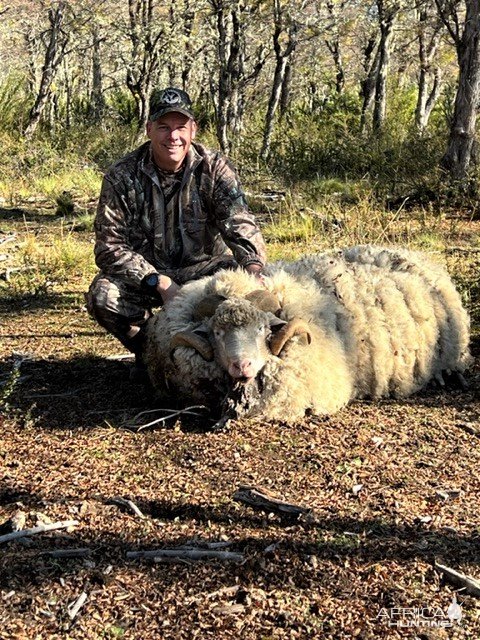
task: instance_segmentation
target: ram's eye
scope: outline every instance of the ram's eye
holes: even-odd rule
[[[213,333],[216,338],[223,338],[225,331],[221,329],[215,329]]]

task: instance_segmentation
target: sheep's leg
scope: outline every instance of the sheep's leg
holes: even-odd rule
[[[462,374],[463,373],[458,372],[454,372],[454,375],[457,380],[458,383],[463,391],[466,392],[468,391],[469,387],[468,383]]]

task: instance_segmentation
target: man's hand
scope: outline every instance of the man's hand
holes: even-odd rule
[[[169,277],[165,275],[159,275],[159,281],[157,287],[157,291],[161,297],[164,304],[166,304],[172,300],[176,295],[180,289],[180,286],[176,283]]]

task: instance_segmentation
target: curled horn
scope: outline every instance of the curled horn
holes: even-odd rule
[[[258,289],[251,292],[244,297],[249,301],[256,307],[262,311],[271,313],[275,315],[280,311],[281,307],[279,302],[277,298],[269,291],[265,289]]]
[[[207,339],[196,333],[187,331],[183,331],[175,334],[170,341],[170,356],[172,359],[174,350],[178,347],[183,346],[193,348],[207,361],[212,361],[214,356],[213,349],[210,343]]]
[[[308,324],[305,320],[298,318],[293,318],[271,337],[270,344],[270,349],[273,355],[278,356],[285,345],[292,337],[302,335],[306,337],[308,344],[311,344],[311,333]]]
[[[202,320],[207,317],[211,317],[215,314],[216,309],[226,298],[223,296],[216,294],[209,294],[199,301],[195,307],[193,311],[193,320],[198,321]]]

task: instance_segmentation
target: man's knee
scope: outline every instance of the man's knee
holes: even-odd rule
[[[92,317],[103,326],[109,325],[114,317],[120,313],[118,302],[121,296],[119,288],[111,281],[106,278],[97,276],[93,281],[86,295],[87,310]]]
[[[93,281],[86,296],[88,312],[99,324],[118,337],[127,335],[133,325],[143,325],[152,313],[147,302],[126,287],[121,283],[109,278],[99,275]]]

